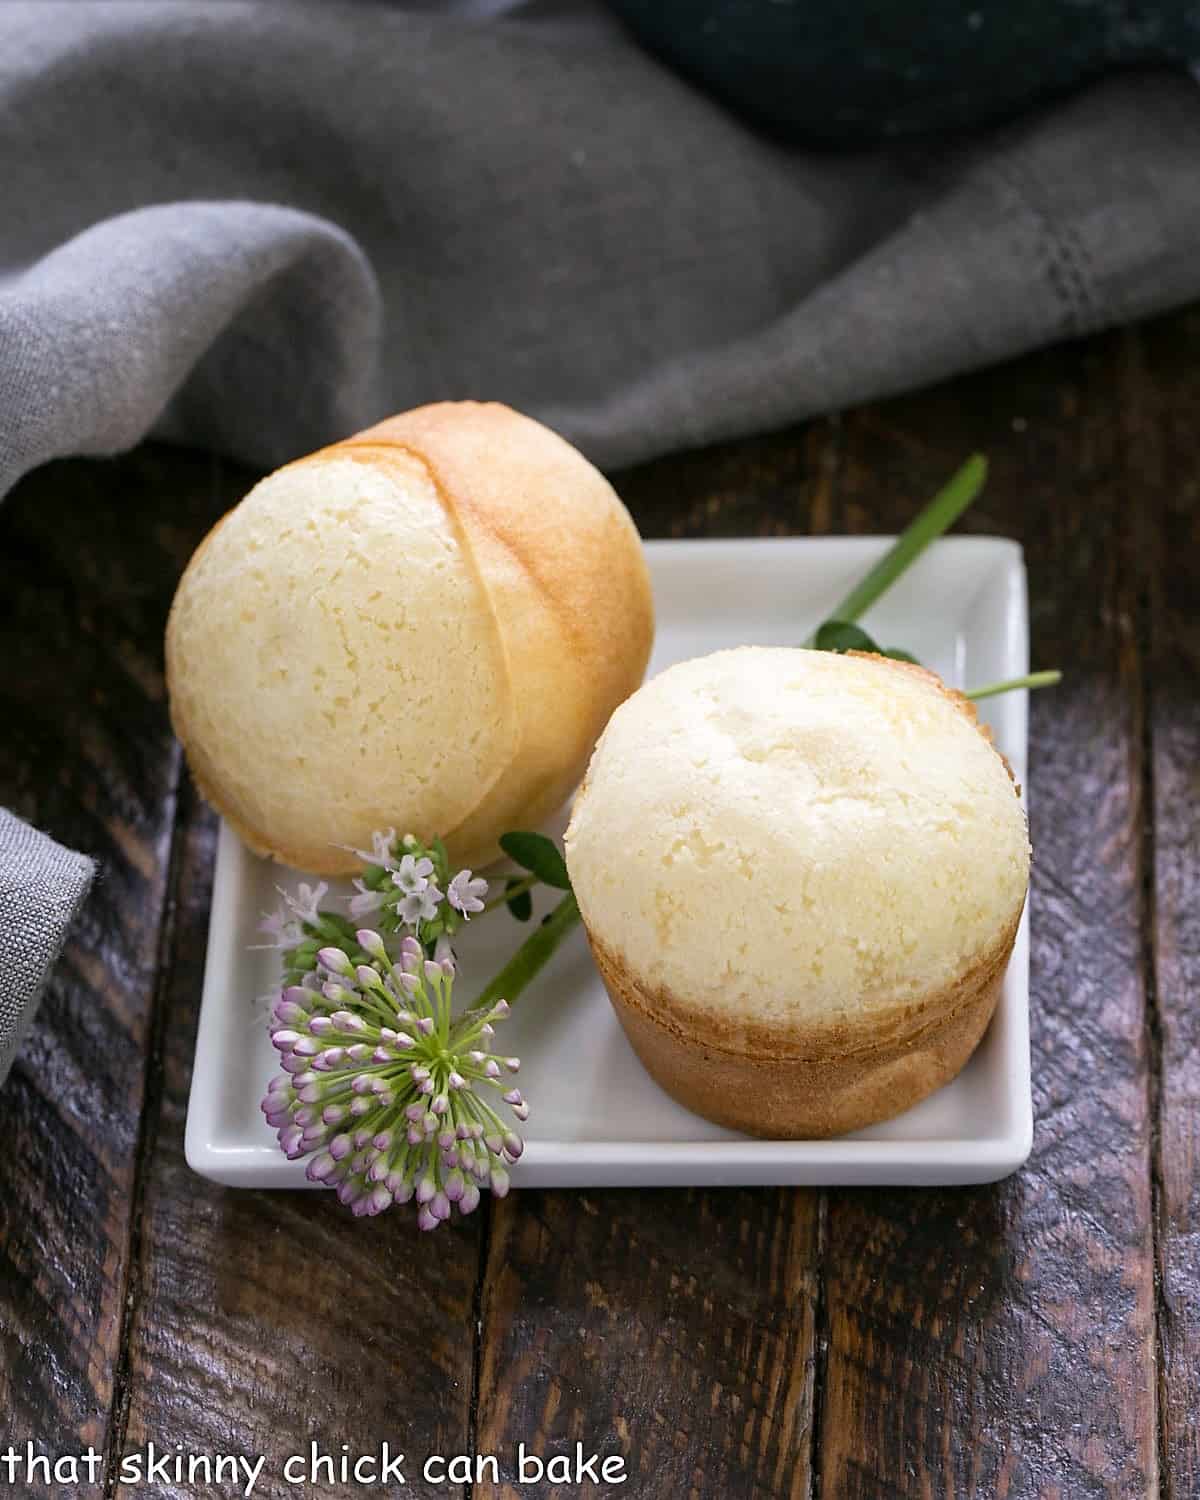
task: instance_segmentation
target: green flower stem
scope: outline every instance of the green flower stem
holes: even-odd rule
[[[531,890],[540,883],[538,877],[534,875],[528,875],[503,892],[486,903],[482,915],[486,914],[505,905],[525,892]]]
[[[971,456],[915,518],[885,555],[829,614],[831,620],[853,622],[860,618],[911,565],[929,544],[945,532],[976,498],[982,489],[987,475],[987,461],[981,454]],[[805,648],[814,648],[815,632],[804,643]]]
[[[1056,685],[1062,680],[1062,671],[1055,669],[1036,672],[1017,678],[999,681],[982,687],[965,691],[964,697],[976,701],[1019,689],[1034,689]]]
[[[546,964],[568,934],[580,920],[580,913],[573,893],[567,893],[549,915],[526,940],[507,963],[473,1002],[472,1009],[485,1008],[505,998],[511,1005]]]

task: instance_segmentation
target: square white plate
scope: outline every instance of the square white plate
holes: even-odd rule
[[[514,1170],[514,1184],[544,1187],[761,1183],[820,1184],[928,1184],[990,1181],[1014,1171],[1030,1153],[1032,1130],[1028,1017],[1028,939],[1023,920],[994,1021],[978,1051],[954,1082],[898,1118],[842,1138],[824,1141],[761,1141],[714,1126],[676,1104],[646,1074],[623,1036],[578,930],[570,937],[501,1027],[502,1049],[522,1057],[521,1085],[532,1106],[523,1159]],[[196,1172],[229,1185],[305,1187],[304,1163],[285,1160],[257,1107],[275,1059],[256,1000],[277,982],[277,955],[252,949],[259,914],[275,905],[275,883],[294,883],[297,875],[253,856],[226,825],[221,825],[205,978],[186,1133],[186,1159]],[[659,617],[651,674],[679,660],[735,644],[797,644],[888,546],[884,538],[650,542],[647,549]],[[928,551],[864,622],[884,644],[903,645],[957,686],[978,685],[1028,671],[1028,623],[1025,572],[1020,547],[1011,541],[975,537],[943,539]],[[459,948],[465,977],[486,981],[526,930],[501,913],[471,926]],[[980,705],[1022,785],[1026,766],[1027,693],[1013,693]]]

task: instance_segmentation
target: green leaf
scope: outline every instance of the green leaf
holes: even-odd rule
[[[814,645],[817,650],[840,653],[852,650],[879,653],[880,649],[871,636],[859,626],[847,621],[829,619],[819,626],[814,638]]]
[[[552,840],[536,832],[514,831],[502,836],[499,842],[503,851],[521,867],[528,870],[545,884],[560,890],[571,890],[571,885],[565,862],[560,851]]]
[[[901,648],[879,646],[868,633],[855,623],[839,620],[827,620],[819,627],[813,638],[815,649],[837,653],[852,651],[869,652],[893,659],[920,665],[917,658]]]
[[[528,922],[532,915],[532,900],[531,893],[527,888],[519,891],[517,895],[506,901],[507,907],[514,918],[521,922]],[[523,884],[517,877],[507,879],[505,886],[506,893]]]
[[[339,913],[323,910],[319,912],[320,924],[315,928],[310,924],[305,924],[305,931],[335,945],[341,945],[346,942],[355,943],[357,930],[353,924]]]

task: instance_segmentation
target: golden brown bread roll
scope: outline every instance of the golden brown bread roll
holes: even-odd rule
[[[167,668],[172,722],[201,791],[255,850],[316,873],[349,873],[376,828],[445,838],[455,861],[476,867],[495,857],[500,833],[541,821],[567,799],[610,712],[642,681],[654,631],[649,580],[636,527],[608,482],[575,449],[545,427],[501,405],[466,402],[433,404],[401,414],[277,471],[257,485],[199,546],[180,582],[167,628]]]
[[[973,705],[921,667],[874,657],[754,646],[678,664],[649,682],[615,712],[596,749],[566,834],[567,863],[594,956],[628,1040],[656,1080],[687,1107],[725,1125],[768,1137],[817,1137],[840,1133],[897,1114],[953,1077],[974,1050],[995,1008],[1026,894],[1030,857],[1026,821],[1007,766],[978,725]]]

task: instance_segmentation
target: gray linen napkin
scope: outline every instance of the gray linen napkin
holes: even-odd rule
[[[330,3],[56,3],[0,5],[0,172],[7,210],[0,223],[0,496],[28,469],[58,455],[115,453],[150,434],[207,446],[268,467],[399,408],[440,397],[498,397],[542,417],[607,466],[774,425],[948,375],[1052,340],[1165,308],[1200,294],[1200,91],[1188,78],[1163,72],[1120,75],[1014,125],[969,140],[835,153],[771,143],[637,48],[611,17],[586,2],[523,8],[497,19],[488,0],[442,9]],[[0,1059],[61,939],[76,898],[45,902],[66,861],[81,892],[87,863],[2,821],[0,844]],[[9,950],[34,956],[17,971]]]
[[[33,1014],[48,974],[59,953],[67,931],[91,885],[95,864],[86,856],[69,851],[0,808],[0,975],[0,1084],[6,1078],[14,1055]]]
[[[1200,294],[1200,91],[1186,74],[1122,74],[1017,124],[964,141],[835,152],[772,144],[638,48],[612,19],[580,0],[576,28],[560,14],[490,18],[342,3],[37,3],[0,5],[0,176],[11,209],[0,226],[0,494],[26,469],[62,453],[113,453],[152,431],[269,466],[396,409],[439,397],[498,396],[550,422],[607,467],[769,426],[948,375],[1053,339],[1158,310]]]

